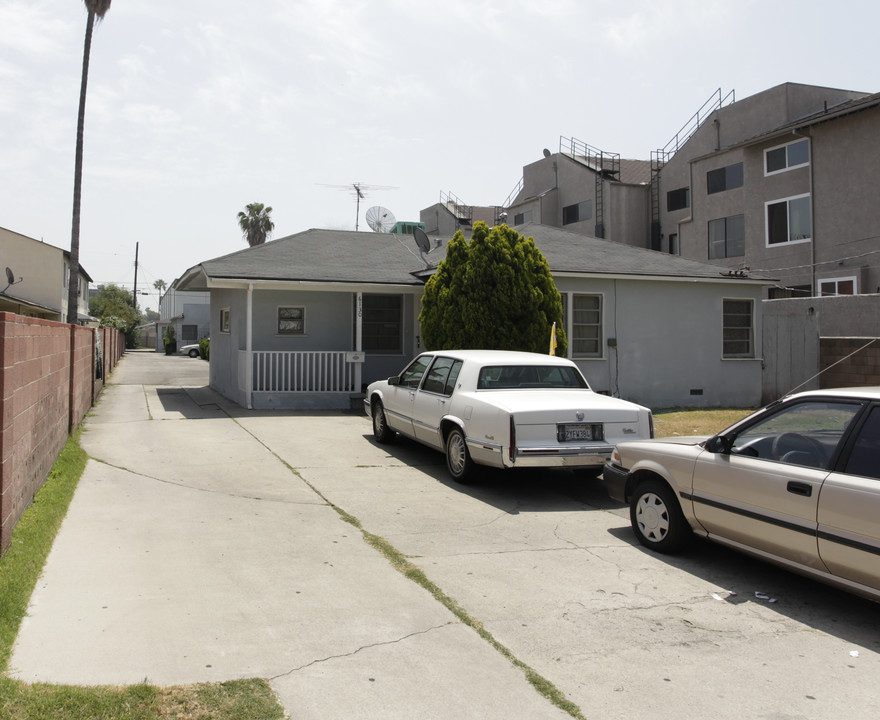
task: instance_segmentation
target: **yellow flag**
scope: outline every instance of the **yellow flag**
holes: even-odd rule
[[[549,355],[553,356],[557,347],[556,330],[556,323],[554,322],[552,326],[551,333],[549,351]]]

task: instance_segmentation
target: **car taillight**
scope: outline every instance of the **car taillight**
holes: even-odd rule
[[[512,464],[515,460],[516,454],[516,441],[514,417],[511,413],[509,421],[509,458]]]

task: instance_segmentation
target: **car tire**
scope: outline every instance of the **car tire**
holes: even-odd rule
[[[464,434],[460,428],[454,427],[448,434],[446,439],[445,452],[448,471],[454,480],[461,483],[467,483],[475,473],[475,467],[468,450]]]
[[[372,403],[372,418],[373,434],[376,441],[381,444],[387,444],[393,442],[396,433],[388,426],[383,404],[379,401]]]
[[[189,351],[189,357],[194,358],[198,357],[200,354],[198,350],[194,349]]]
[[[691,536],[691,532],[680,506],[673,491],[666,483],[656,480],[646,480],[639,484],[632,496],[630,504],[630,517],[633,530],[641,545],[660,553],[672,553],[684,547]]]

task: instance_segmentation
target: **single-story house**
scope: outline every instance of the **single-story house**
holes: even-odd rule
[[[198,264],[185,272],[172,286],[179,291],[210,291],[211,325],[210,387],[247,408],[349,408],[370,381],[399,373],[412,356],[423,350],[418,319],[424,285],[444,255],[449,238],[433,238],[430,253],[420,249],[409,235],[312,229]],[[762,351],[761,289],[772,281],[659,252],[629,246],[530,223],[516,229],[533,239],[548,261],[563,302],[569,355],[581,368],[594,389],[657,409],[678,406],[755,406],[760,404]]]

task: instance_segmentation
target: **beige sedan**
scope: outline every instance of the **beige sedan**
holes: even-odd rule
[[[771,405],[711,438],[672,438],[620,443],[602,476],[610,497],[629,504],[632,527],[642,545],[662,553],[681,549],[693,533],[876,600],[880,600],[880,388],[850,388],[799,393]]]

